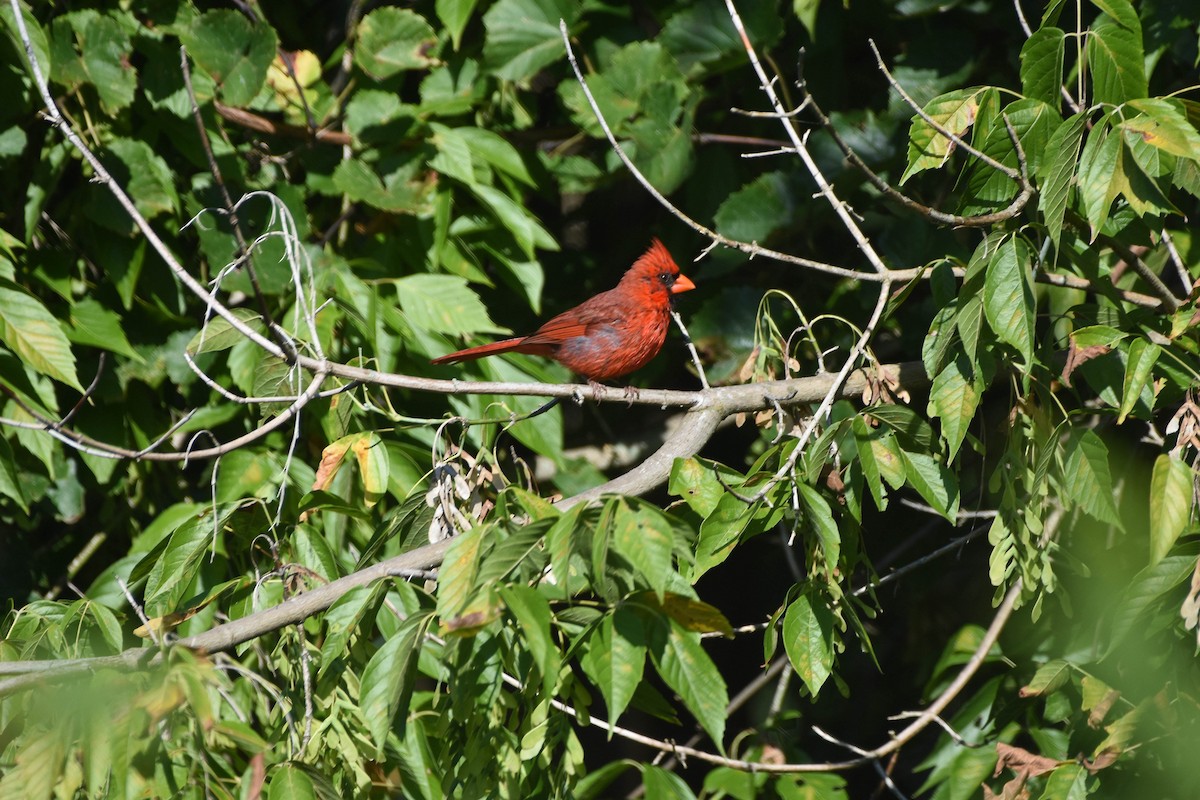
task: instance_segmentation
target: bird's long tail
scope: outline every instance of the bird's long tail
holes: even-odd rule
[[[454,352],[432,359],[431,364],[438,365],[473,360],[494,354],[514,351],[521,352],[529,352],[529,350],[521,348],[527,337],[515,337]]]

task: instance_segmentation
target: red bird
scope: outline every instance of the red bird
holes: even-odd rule
[[[673,295],[696,288],[694,283],[682,274],[664,245],[655,237],[650,247],[623,276],[618,285],[549,320],[531,335],[507,339],[451,353],[432,360],[433,364],[455,363],[507,352],[541,355],[557,361],[593,383],[626,375],[648,363],[661,349],[666,337]]]

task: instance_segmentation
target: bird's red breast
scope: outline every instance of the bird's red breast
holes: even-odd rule
[[[663,244],[655,237],[650,247],[623,276],[618,285],[551,319],[529,336],[512,338],[459,351],[434,359],[433,364],[453,363],[505,352],[519,352],[549,357],[591,381],[601,381],[623,376],[643,366],[657,354],[665,341],[673,296],[695,288],[693,282],[683,275]]]

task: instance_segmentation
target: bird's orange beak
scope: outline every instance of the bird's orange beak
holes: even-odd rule
[[[680,274],[676,278],[670,289],[671,294],[676,294],[695,289],[695,284],[688,278],[684,275]]]

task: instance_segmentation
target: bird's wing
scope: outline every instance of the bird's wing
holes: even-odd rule
[[[576,307],[551,318],[536,331],[525,339],[525,344],[559,345],[571,339],[586,336],[596,331],[597,326],[610,326],[616,324],[621,317],[630,311],[613,298],[611,290],[595,296]]]
[[[576,318],[564,318],[565,315],[550,319],[534,333],[524,339],[525,344],[537,344],[558,345],[570,339],[586,335],[589,324]]]

